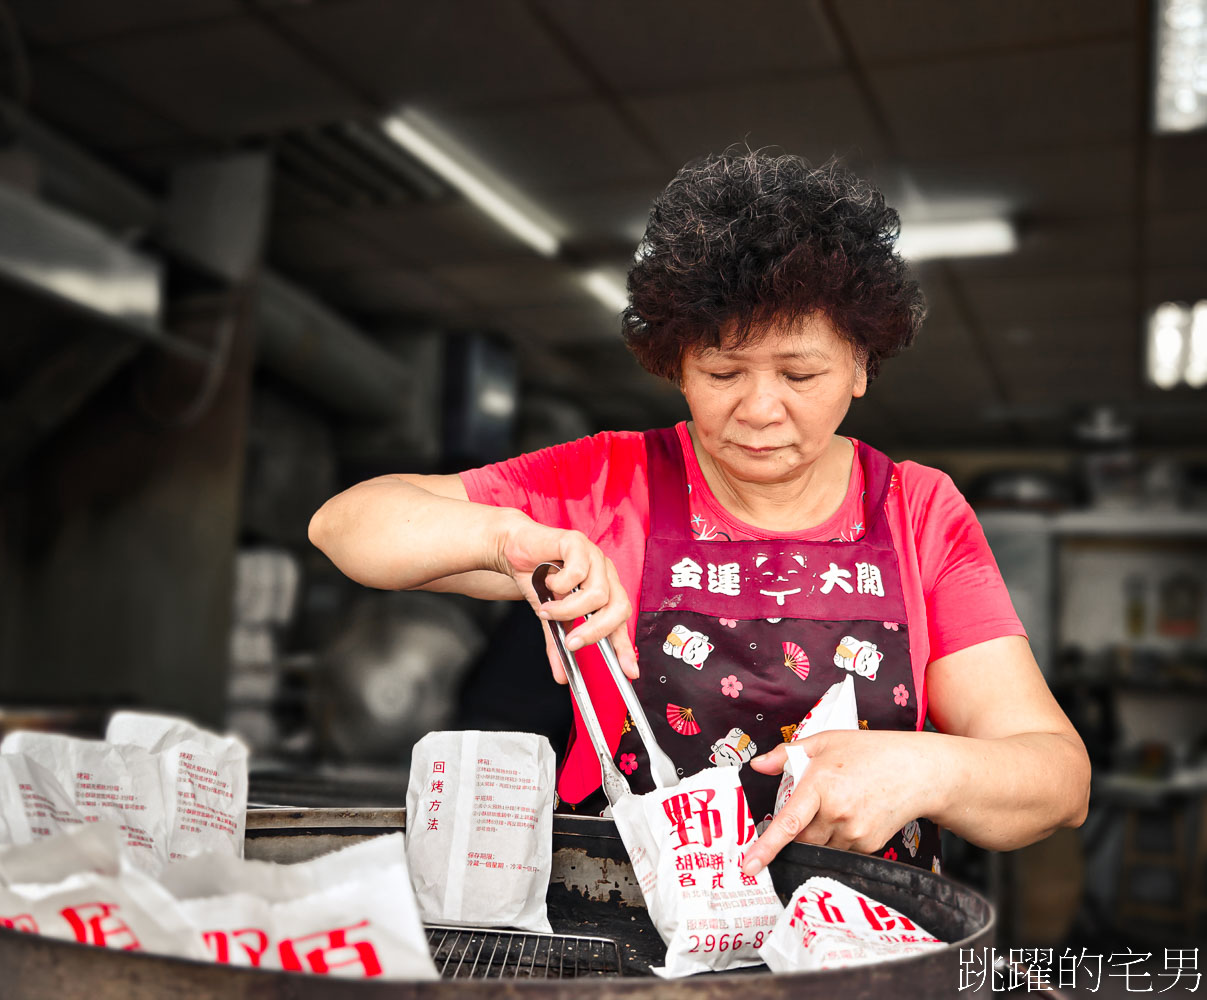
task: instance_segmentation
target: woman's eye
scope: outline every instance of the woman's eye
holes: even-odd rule
[[[738,373],[734,372],[715,372],[709,374],[712,379],[716,381],[731,381],[737,377]]]
[[[797,383],[802,383],[807,382],[815,378],[816,374],[809,374],[801,375],[788,373],[786,377],[790,382]]]

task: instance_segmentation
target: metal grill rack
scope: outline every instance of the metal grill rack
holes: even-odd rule
[[[557,979],[601,976],[618,976],[622,973],[619,950],[615,941],[606,938],[488,930],[428,925],[427,932],[430,950],[442,978],[517,979],[544,978]]]

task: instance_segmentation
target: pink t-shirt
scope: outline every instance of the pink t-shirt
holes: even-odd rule
[[[927,703],[925,671],[931,661],[992,638],[1025,634],[974,512],[944,472],[911,462],[898,462],[884,507],[898,558],[909,624],[912,668],[918,697],[918,729],[924,724]],[[582,531],[611,558],[634,607],[638,607],[649,518],[645,438],[640,432],[605,432],[460,474],[471,501],[518,508],[542,524]],[[704,540],[794,539],[799,540],[853,540],[863,535],[862,464],[854,460],[847,492],[837,511],[823,523],[806,531],[774,533],[740,521],[727,512],[710,490],[699,467],[685,422],[675,426],[683,449],[689,484],[689,512],[693,534]],[[629,617],[630,637],[635,639],[636,617]]]

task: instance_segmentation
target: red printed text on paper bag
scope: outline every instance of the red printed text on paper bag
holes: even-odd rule
[[[810,927],[809,923],[802,904],[802,898],[797,898],[794,903],[792,915],[789,921],[789,927],[798,932],[803,947],[807,947],[817,936],[817,932]]]
[[[677,837],[678,841],[673,847],[678,848],[693,844],[710,847],[714,840],[724,835],[720,810],[709,807],[716,794],[714,789],[705,788],[670,796],[663,801],[663,808],[669,821],[672,838]]]
[[[141,945],[135,934],[118,913],[119,907],[116,903],[94,902],[67,907],[59,912],[72,928],[76,941],[97,946],[127,950],[141,950]]]
[[[221,964],[230,964],[231,946],[232,942],[243,949],[251,967],[259,967],[263,956],[269,945],[268,935],[262,930],[255,928],[246,928],[228,932],[219,930],[203,932],[203,939],[213,956],[215,962]]]
[[[30,933],[38,933],[37,923],[31,914],[25,913],[12,916],[0,916],[0,927]]]
[[[890,911],[888,907],[874,902],[870,905],[868,900],[861,895],[857,897],[869,926],[874,931],[887,931],[897,928],[906,931],[918,931],[917,927],[904,915]]]
[[[288,971],[309,971],[325,975],[334,969],[360,965],[366,978],[379,975],[383,972],[374,945],[368,940],[349,941],[349,933],[369,926],[369,920],[363,920],[355,924],[323,932],[319,932],[281,941],[279,951],[282,968]]]

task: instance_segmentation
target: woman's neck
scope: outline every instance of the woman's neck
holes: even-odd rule
[[[835,436],[822,456],[788,480],[771,483],[746,482],[724,471],[699,444],[690,422],[688,428],[698,463],[706,483],[718,502],[739,520],[769,531],[781,532],[804,531],[821,525],[838,511],[847,493],[855,450],[848,438]]]

